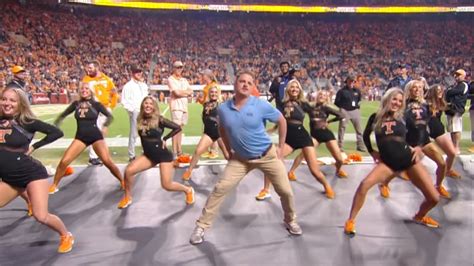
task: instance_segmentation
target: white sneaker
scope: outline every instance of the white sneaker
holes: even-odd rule
[[[296,221],[291,221],[293,222],[287,223],[285,221],[285,226],[287,230],[288,230],[290,234],[295,235],[302,235],[303,232],[301,228]]]
[[[190,243],[194,245],[195,245],[199,244],[203,242],[204,232],[204,228],[200,227],[201,226],[196,226],[193,231],[190,238]]]

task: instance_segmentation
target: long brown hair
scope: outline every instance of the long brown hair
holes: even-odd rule
[[[439,84],[434,84],[436,85],[431,86],[427,92],[426,96],[426,100],[429,106],[430,110],[430,112],[435,116],[437,112],[444,111],[447,109],[447,103],[444,98],[444,97],[439,98],[437,94],[437,90],[440,90],[444,92],[444,88],[443,86]]]
[[[17,123],[24,124],[31,123],[36,117],[32,111],[27,97],[24,91],[20,89],[11,86],[7,86],[7,88],[2,91],[1,90],[0,99],[2,99],[5,92],[8,91],[13,91],[18,97],[18,113],[14,118],[19,122]],[[1,108],[0,109],[0,116],[3,116],[3,112]]]
[[[150,96],[146,96],[143,100],[140,106],[140,110],[139,114],[137,118],[137,127],[139,131],[144,131],[144,132],[150,129],[150,128],[154,128],[158,127],[161,118],[160,113],[158,102],[154,97]],[[154,112],[150,115],[152,116],[146,116],[144,112],[144,104],[146,100],[148,100],[149,99],[153,101],[154,108]]]

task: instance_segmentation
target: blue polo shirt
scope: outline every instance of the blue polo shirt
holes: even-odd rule
[[[281,113],[266,101],[261,100],[251,95],[243,107],[239,110],[234,105],[233,99],[227,101],[220,105],[218,110],[220,125],[226,130],[228,139],[231,147],[240,157],[247,159],[262,155],[267,149],[272,142],[265,128],[264,121],[268,120],[275,123],[279,120]]]

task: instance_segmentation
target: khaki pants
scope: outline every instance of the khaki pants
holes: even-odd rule
[[[274,145],[263,158],[254,160],[240,160],[237,158],[232,158],[226,166],[222,177],[218,182],[208,199],[200,217],[195,224],[203,228],[209,228],[218,212],[220,206],[224,200],[226,195],[233,190],[248,173],[254,169],[258,169],[262,171],[266,177],[268,177],[273,185],[276,192],[280,197],[281,202],[284,213],[284,221],[289,223],[296,219],[294,204],[293,193],[288,179],[286,173],[286,169],[282,161],[277,157]]]
[[[357,144],[356,144],[358,149],[364,149],[365,146],[363,142],[361,123],[360,111],[361,110],[357,109],[350,111],[341,108],[339,109],[343,114],[345,118],[346,119],[339,122],[338,135],[338,143],[339,147],[343,150],[344,137],[347,125],[350,121],[355,129],[356,137]]]

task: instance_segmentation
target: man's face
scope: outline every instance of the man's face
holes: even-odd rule
[[[353,88],[355,85],[356,81],[352,80],[350,80],[350,79],[346,81],[346,84],[349,88]]]
[[[25,81],[28,76],[28,73],[26,71],[22,71],[14,75],[17,79],[24,81]]]
[[[289,64],[285,63],[280,66],[280,71],[281,69],[282,74],[287,74],[289,71]]]
[[[181,76],[183,71],[183,66],[178,66],[173,68],[173,72],[178,76]]]
[[[247,97],[251,94],[251,90],[255,85],[252,77],[248,74],[241,74],[236,81],[234,86],[234,90],[237,96],[238,95]]]
[[[139,81],[143,81],[143,72],[135,72],[137,73],[132,73],[133,80],[134,79]]]
[[[406,75],[407,73],[408,72],[406,67],[402,67],[401,69],[400,67],[399,73],[400,71],[400,75]]]
[[[86,65],[86,66],[85,70],[88,76],[92,77],[96,77],[98,72],[98,71],[97,67],[93,64],[90,64]]]
[[[455,79],[457,82],[462,81],[466,80],[465,79],[465,75],[459,73],[455,73],[454,75]]]

